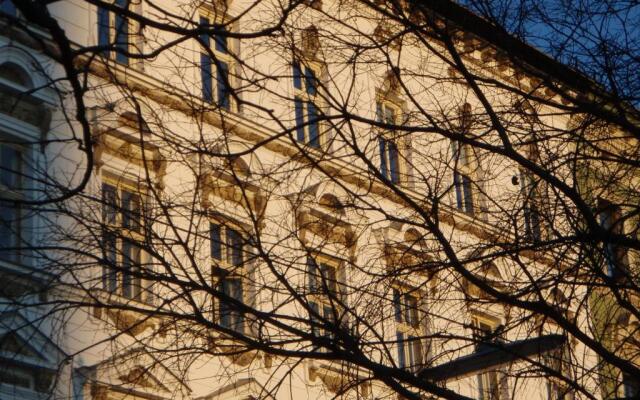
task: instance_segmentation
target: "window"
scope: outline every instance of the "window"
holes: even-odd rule
[[[227,226],[211,222],[210,227],[210,233],[211,255],[214,267],[214,275],[218,277],[217,289],[223,294],[240,303],[245,303],[245,291],[243,279],[246,274],[245,267],[250,255],[250,249],[246,239],[237,231]],[[242,333],[246,331],[244,312],[232,301],[221,299],[217,302],[218,322],[222,327]]]
[[[332,338],[334,335],[329,329],[318,327],[334,324],[336,323],[338,310],[341,308],[340,299],[340,295],[338,287],[338,265],[332,260],[321,258],[317,260],[312,257],[307,257],[308,294],[310,295],[308,299],[309,306],[319,317],[311,315],[313,334],[316,336]]]
[[[293,61],[292,68],[294,91],[294,104],[296,131],[296,137],[297,141],[308,144],[310,147],[321,148],[318,100],[318,83],[317,72],[311,66],[303,65],[297,61]]]
[[[0,0],[0,12],[7,14],[11,16],[16,17],[17,15],[17,10],[12,0]]]
[[[226,27],[222,25],[213,24],[209,18],[201,16],[199,21],[201,29],[214,29],[218,31],[217,35],[213,36],[203,33],[200,37],[201,45],[203,45],[213,53],[213,57],[204,49],[202,48],[200,66],[201,66],[202,96],[205,101],[211,103],[215,101],[220,108],[227,110],[231,110],[232,99],[231,98],[231,78],[230,71],[233,64],[233,59],[230,52],[229,40],[226,34]]]
[[[19,260],[19,253],[17,249],[20,245],[20,241],[22,230],[22,211],[19,203],[15,202],[25,198],[24,191],[24,148],[13,144],[10,139],[5,143],[0,142],[0,259],[15,262]]]
[[[541,221],[542,220],[539,208],[540,206],[540,202],[537,189],[537,184],[531,175],[523,172],[521,174],[521,190],[524,200],[523,208],[524,218],[524,239],[536,242],[541,240],[542,236]]]
[[[421,336],[425,335],[420,326],[419,299],[412,294],[400,291],[399,289],[393,289],[393,297],[394,311],[396,326],[396,336],[398,348],[398,367],[405,368],[415,371],[423,364]]]
[[[104,57],[113,59],[117,62],[124,65],[129,65],[130,39],[130,23],[128,19],[120,13],[111,11],[102,7],[98,7],[98,45],[105,48],[102,53]],[[131,0],[114,0],[114,5],[123,9],[129,9]]]
[[[495,328],[495,323],[476,317],[472,319],[473,331],[473,337],[475,345],[475,352],[481,352],[495,348],[489,343],[497,343],[500,339],[496,337]],[[477,379],[479,400],[500,400],[500,387],[499,372],[495,370],[482,373],[477,375]]]
[[[143,253],[138,243],[142,242],[144,238],[142,231],[142,200],[137,191],[129,187],[120,187],[113,183],[102,183],[102,195],[103,203],[102,216],[104,225],[103,230],[103,250],[104,254],[103,289],[126,298],[143,302],[143,289],[141,275]],[[150,293],[147,294],[145,301],[150,299]]]
[[[383,177],[396,184],[400,182],[400,169],[399,160],[400,160],[397,140],[390,137],[390,132],[379,135],[380,171]],[[391,125],[395,125],[398,123],[399,109],[395,106],[388,102],[378,102],[376,108],[376,121]]]
[[[472,215],[474,214],[473,183],[469,175],[463,174],[457,171],[454,171],[454,184],[456,196],[456,205],[459,210],[463,211],[468,214]]]
[[[622,384],[623,396],[628,399],[636,398],[640,393],[640,382],[639,380],[626,373],[622,374]]]
[[[542,362],[546,367],[567,378],[571,378],[571,372],[569,368],[571,364],[571,354],[569,345],[564,345],[563,347],[557,350],[549,352],[542,357]],[[566,385],[566,383],[556,377],[550,376],[547,380],[546,386],[547,390],[547,396],[548,400],[570,400],[574,398],[570,390]]]
[[[611,242],[607,241],[604,244],[604,269],[606,274],[611,278],[619,278],[626,265],[626,251],[623,247]],[[598,219],[601,227],[607,231],[614,234],[620,234],[624,232],[623,223],[620,207],[609,202],[601,199],[599,203]]]

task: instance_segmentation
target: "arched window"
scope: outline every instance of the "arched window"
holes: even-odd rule
[[[28,73],[21,67],[14,63],[10,62],[4,62],[0,67],[0,78],[18,85],[29,89],[33,88],[33,83]]]

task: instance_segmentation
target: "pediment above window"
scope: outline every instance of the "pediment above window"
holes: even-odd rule
[[[109,155],[129,163],[151,171],[156,182],[156,186],[161,190],[164,186],[163,179],[166,172],[167,163],[158,146],[154,143],[150,128],[144,121],[138,119],[137,114],[125,112],[120,115],[112,122],[103,122],[108,119],[103,115],[98,116],[98,111],[93,110],[92,122],[93,121],[92,137],[94,145],[95,164],[98,169],[105,163],[105,155]]]
[[[216,202],[211,198],[213,196],[236,204],[241,207],[250,210],[260,218],[263,214],[266,204],[266,198],[262,195],[260,187],[252,183],[244,182],[241,175],[217,170],[210,173],[203,177],[202,188],[202,202],[205,209],[212,208]]]
[[[302,232],[308,231],[318,236],[327,240],[331,243],[336,243],[348,248],[353,247],[356,243],[356,236],[353,226],[343,220],[331,215],[318,210],[309,208],[311,209],[301,210],[297,213],[297,220],[299,228]]]
[[[184,381],[176,375],[158,359],[140,348],[132,351],[128,351],[94,365],[80,368],[78,372],[86,377],[93,399],[127,398],[157,400],[164,399],[185,398],[191,391]]]
[[[369,393],[371,393],[371,385],[366,381],[365,374],[359,374],[358,370],[355,366],[340,362],[334,361],[315,361],[309,365],[309,380],[312,382],[319,380],[326,388],[330,393],[343,393],[348,390],[357,390],[362,398],[368,398]]]

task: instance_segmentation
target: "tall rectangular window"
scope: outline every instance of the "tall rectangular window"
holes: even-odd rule
[[[626,266],[626,262],[627,256],[625,248],[606,239],[603,245],[604,251],[604,270],[607,275],[612,278],[619,278]],[[598,206],[599,206],[598,219],[601,227],[612,234],[620,234],[624,232],[623,221],[620,207],[608,201],[600,199]]]
[[[340,303],[340,296],[338,288],[338,276],[337,265],[323,260],[317,260],[312,257],[307,257],[307,264],[308,296],[309,306],[318,316],[311,315],[311,320],[313,324],[313,333],[317,336],[332,338],[334,335],[332,331],[332,325],[336,323],[336,315],[341,306]]]
[[[421,327],[419,309],[418,305],[419,301],[417,297],[410,293],[403,292],[398,289],[393,289],[393,302],[396,327],[396,338],[398,349],[398,367],[405,368],[416,371],[423,363],[423,349],[421,336],[425,336]]]
[[[524,235],[525,239],[536,242],[541,240],[542,234],[541,223],[540,202],[536,183],[531,175],[524,172],[521,175],[521,192],[524,199],[523,207],[524,221]]]
[[[457,171],[454,171],[454,184],[456,199],[456,205],[459,210],[463,211],[468,214],[473,215],[474,213],[473,183],[469,175],[463,174]]]
[[[25,182],[24,148],[10,144],[0,143],[0,259],[7,261],[19,261],[19,250],[23,230],[21,206],[17,201],[25,199],[24,180]]]
[[[102,7],[98,7],[97,11],[98,45],[104,47],[102,54],[108,58],[113,58],[117,62],[124,65],[129,65],[130,39],[130,23],[127,17],[121,13],[112,11]],[[125,10],[129,10],[130,0],[115,0],[113,4]]]
[[[227,110],[231,110],[232,104],[231,68],[233,64],[233,58],[230,52],[229,41],[227,34],[226,27],[219,24],[215,24],[207,17],[201,16],[199,23],[200,29],[212,29],[217,32],[214,36],[204,33],[200,35],[200,45],[205,47],[201,49],[200,58],[200,63],[203,100],[210,103],[215,103],[221,108]]]
[[[297,61],[292,62],[292,71],[294,91],[294,107],[296,130],[296,140],[316,148],[320,148],[321,144],[319,118],[320,120],[320,113],[317,105],[318,99],[317,95],[318,91],[318,80],[316,71],[309,66],[303,65]]]
[[[218,323],[225,328],[240,332],[246,332],[244,311],[239,307],[237,303],[245,303],[245,291],[243,279],[246,273],[245,263],[251,253],[246,239],[236,230],[221,224],[211,222],[210,227],[210,253],[214,264],[215,274],[218,278],[217,289],[223,296],[217,303]]]
[[[143,293],[142,270],[142,251],[139,244],[145,240],[142,231],[143,226],[142,199],[139,193],[131,188],[108,182],[102,182],[102,207],[103,231],[102,238],[103,264],[103,289],[126,298],[138,301],[148,301],[151,297],[150,293]]]
[[[473,318],[472,324],[474,328],[473,334],[476,352],[482,352],[495,348],[490,343],[497,343],[499,339],[495,337],[495,324],[491,323],[479,318]],[[477,374],[478,394],[479,400],[500,400],[500,388],[499,371],[493,370]]]
[[[378,138],[380,161],[380,172],[384,178],[389,180],[395,184],[400,183],[400,156],[397,141],[393,136],[393,132],[383,132]],[[392,125],[397,125],[399,111],[396,107],[386,102],[378,102],[376,105],[376,117],[378,122],[383,122]]]

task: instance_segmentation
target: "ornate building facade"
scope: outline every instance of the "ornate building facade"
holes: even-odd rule
[[[590,260],[574,245],[559,243],[573,228],[565,197],[537,173],[535,165],[549,166],[571,186],[589,188],[603,228],[621,235],[632,231],[632,219],[623,219],[631,185],[602,185],[613,173],[593,162],[577,169],[560,161],[583,143],[572,139],[580,118],[561,109],[564,98],[504,54],[500,44],[452,27],[445,17],[422,15],[403,2],[398,10],[379,2],[271,1],[63,1],[47,7],[68,41],[60,40],[51,24],[38,25],[18,6],[3,0],[0,21],[0,196],[0,265],[4,282],[0,335],[0,397],[10,399],[360,399],[465,397],[486,400],[596,398],[637,395],[636,380],[603,362],[588,340],[620,347],[635,364],[637,318],[608,297],[572,280],[575,264],[604,265],[605,282],[634,269],[636,252],[609,244],[601,258]],[[621,132],[609,128],[604,134],[613,154],[632,146]],[[501,134],[507,135],[522,157],[520,161],[500,156]],[[527,339],[563,339],[544,350],[526,350]],[[541,313],[527,307],[528,295],[546,299]],[[493,132],[492,117],[509,122],[507,132]],[[522,290],[521,307],[501,298]],[[479,97],[464,74],[485,85]],[[446,29],[453,41],[436,40],[438,29]],[[448,45],[462,58],[441,57]],[[409,25],[392,18],[404,12]]]

